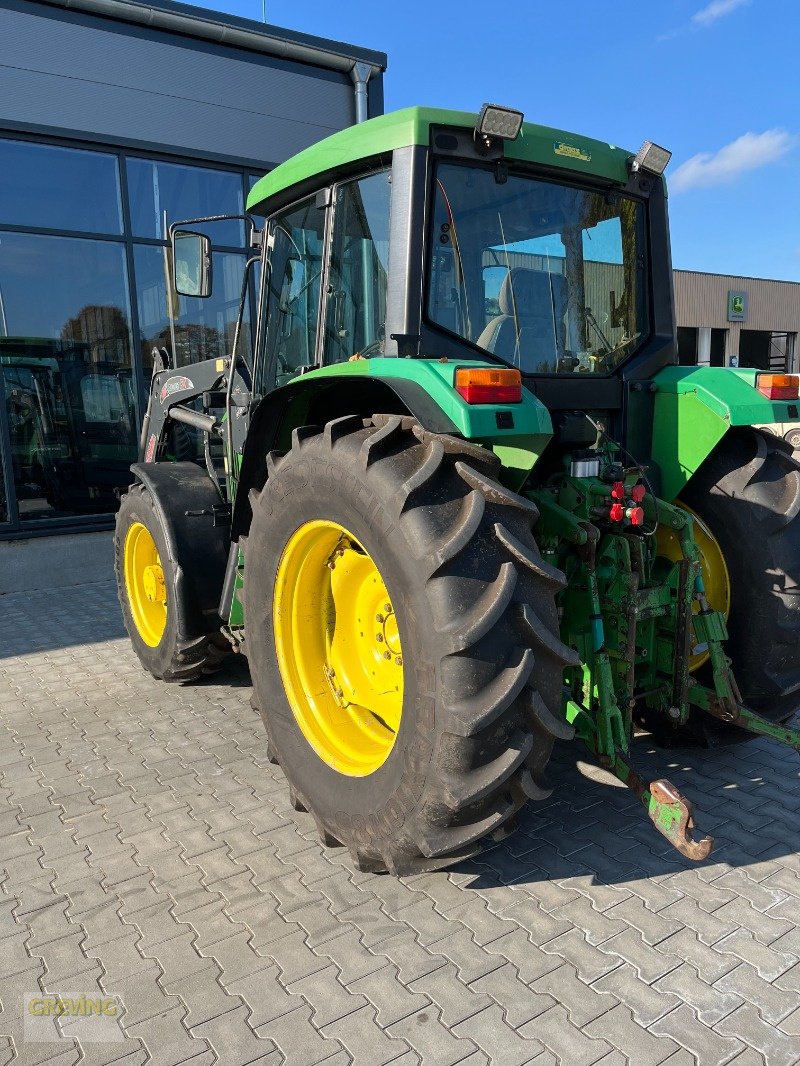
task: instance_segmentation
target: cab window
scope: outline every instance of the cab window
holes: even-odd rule
[[[285,383],[315,364],[324,248],[325,210],[317,205],[315,196],[274,217],[269,228],[273,241],[267,278],[265,347],[262,364],[265,369],[260,391],[266,392]]]
[[[324,343],[324,361],[330,363],[345,361],[354,356],[380,354],[384,351],[391,189],[388,170],[361,179],[341,184],[335,190],[335,209],[329,273]]]

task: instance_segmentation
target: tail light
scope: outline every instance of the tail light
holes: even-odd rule
[[[487,368],[461,368],[456,370],[455,383],[456,390],[468,404],[520,403],[522,399],[521,371],[515,369]]]
[[[797,400],[800,396],[800,375],[794,374],[759,373],[756,379],[756,386],[758,391],[767,398],[771,400]]]

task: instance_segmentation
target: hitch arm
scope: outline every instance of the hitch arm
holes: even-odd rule
[[[762,735],[792,748],[800,753],[800,730],[780,725],[769,720],[735,700],[719,696],[713,690],[696,684],[690,688],[689,699],[692,704],[712,716],[758,735]]]

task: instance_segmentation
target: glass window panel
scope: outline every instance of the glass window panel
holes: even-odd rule
[[[0,239],[0,394],[5,404],[11,445],[10,455],[15,491],[21,520],[110,512],[117,507],[116,489],[131,483],[129,467],[137,455],[137,428],[131,362],[130,317],[125,255],[122,245],[105,241],[3,232]]]
[[[165,247],[137,245],[133,249],[143,364],[148,367],[152,366],[151,353],[153,347],[165,347],[172,352],[171,319],[174,324],[177,365],[184,365],[230,354],[238,312],[244,267],[247,258],[242,254],[217,252],[213,254],[213,292],[207,299],[171,295],[168,306],[167,297]],[[239,351],[250,354],[249,301],[245,304],[245,314]]]
[[[266,299],[266,329],[263,343],[265,350],[260,358],[259,391],[265,393],[285,383],[315,363],[323,256],[325,211],[316,205],[316,196],[272,219],[269,226],[275,241],[271,250]]]
[[[242,174],[150,160],[128,158],[126,163],[132,230],[135,237],[163,238],[163,215],[166,210],[169,223],[205,216],[244,213]],[[243,246],[245,241],[243,222],[227,221],[194,226],[195,231],[207,233],[215,245]]]
[[[13,140],[0,140],[0,223],[92,232],[116,235],[122,233],[122,224],[117,157],[109,154]]]
[[[631,355],[648,335],[649,321],[646,294],[646,248],[644,207],[631,199],[517,174],[500,183],[489,167],[466,167],[443,163],[438,166],[429,271],[428,314],[431,321],[529,374],[609,372]]]
[[[385,331],[390,202],[389,172],[383,172],[339,186],[336,192],[335,222],[330,263],[325,339],[325,362],[344,361],[357,354],[377,354],[383,351]]]

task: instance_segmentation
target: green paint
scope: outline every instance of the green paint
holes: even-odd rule
[[[244,618],[242,596],[244,568],[244,562],[243,553],[239,551],[234,589],[228,623],[231,628],[242,627],[244,624]]]
[[[755,389],[758,370],[702,367],[669,366],[660,371],[655,378],[657,388],[654,407],[652,456],[662,473],[662,495],[669,500],[675,499],[705,459],[731,427],[761,425],[790,421],[789,402],[769,400]]]
[[[449,419],[465,439],[491,446],[506,467],[508,483],[520,485],[543,451],[553,432],[550,415],[543,403],[525,388],[520,403],[470,405],[454,390],[455,369],[466,367],[497,369],[497,364],[481,360],[452,362],[428,359],[407,359],[391,357],[376,357],[326,366],[295,379],[299,387],[310,381],[330,377],[365,376],[383,380],[405,380],[417,383]],[[499,429],[496,415],[507,411],[513,418],[513,429]]]
[[[478,115],[472,113],[429,108],[413,107],[390,113],[338,132],[281,164],[255,184],[248,197],[247,210],[265,214],[270,212],[269,198],[313,177],[332,172],[361,160],[383,158],[386,163],[394,149],[412,145],[428,145],[430,141],[430,126],[437,125],[474,129]],[[505,145],[505,159],[556,166],[564,170],[606,178],[624,184],[628,179],[627,161],[632,153],[609,144],[531,123],[524,123],[517,139]],[[570,153],[565,150],[568,146],[576,149]]]

